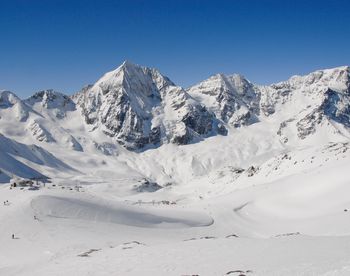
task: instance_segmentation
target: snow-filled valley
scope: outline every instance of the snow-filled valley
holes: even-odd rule
[[[350,275],[350,101],[350,70],[347,66],[317,71],[304,76],[293,76],[287,81],[265,86],[253,84],[242,76],[217,74],[202,82],[187,89],[179,87],[156,70],[125,62],[116,69],[71,97],[51,90],[40,91],[27,99],[21,99],[9,91],[0,91],[0,275],[280,275]]]

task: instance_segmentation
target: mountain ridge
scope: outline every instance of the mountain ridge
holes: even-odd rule
[[[293,98],[295,93],[306,94],[305,101],[316,97],[315,101],[319,107],[305,115],[303,119],[309,117],[318,117],[317,112],[328,113],[334,120],[349,126],[348,112],[349,104],[349,93],[344,93],[350,89],[350,71],[349,66],[341,66],[330,69],[318,70],[303,76],[294,75],[287,80],[269,85],[257,85],[252,83],[243,76],[238,74],[216,74],[201,82],[186,89],[177,86],[168,78],[160,73],[157,69],[140,66],[125,60],[118,68],[104,74],[95,84],[87,86],[71,97],[51,89],[40,91],[23,101],[10,91],[1,91],[0,104],[3,108],[15,106],[18,121],[26,121],[30,113],[34,112],[34,106],[40,105],[40,113],[43,109],[51,111],[53,117],[62,118],[69,112],[79,109],[91,131],[99,128],[105,135],[114,137],[117,142],[132,150],[137,150],[149,145],[159,145],[170,142],[185,144],[213,135],[226,135],[228,125],[237,128],[253,124],[275,113],[287,101]],[[305,112],[308,106],[297,112]],[[294,118],[285,118],[290,122]],[[299,129],[302,124],[299,120]]]
[[[147,166],[155,166],[164,171],[161,175],[147,174],[148,178],[166,183],[175,182],[191,181],[193,175],[224,169],[228,161],[238,166],[251,163],[257,153],[261,162],[276,152],[283,152],[305,147],[321,147],[329,142],[348,141],[350,137],[350,71],[348,66],[316,71],[304,76],[293,76],[286,81],[266,86],[255,85],[239,74],[227,75],[217,74],[186,90],[176,85],[157,70],[136,65],[126,62],[114,70],[105,74],[93,85],[88,86],[72,96],[68,96],[53,90],[43,90],[26,99],[22,100],[10,91],[0,91],[0,133],[9,139],[28,145],[36,144],[64,161],[67,157],[61,154],[65,152],[75,157],[68,162],[73,169],[78,157],[91,159],[91,156],[103,156],[125,160],[127,166],[136,167],[138,172],[142,174]],[[176,160],[182,160],[181,151],[186,156],[183,163],[188,165],[190,174],[181,173]],[[170,160],[160,158],[165,165],[149,158],[157,158],[154,154],[162,155],[177,148]],[[133,153],[140,157],[139,161],[129,161]],[[216,151],[211,157],[205,152]],[[222,144],[217,148],[216,143]]]
[[[236,128],[249,125],[258,122],[262,115],[268,116],[274,113],[277,106],[287,100],[290,90],[301,90],[305,86],[312,86],[315,82],[327,88],[335,86],[335,90],[349,89],[349,66],[344,66],[316,71],[304,76],[293,76],[286,81],[266,86],[262,86],[251,83],[244,76],[237,74],[227,75],[217,74],[202,82],[185,90],[177,86],[157,70],[133,64],[125,61],[121,66],[105,75],[89,89],[105,84],[105,94],[113,84],[123,88],[128,87],[127,96],[135,96],[140,89],[146,87],[145,95],[160,100],[155,106],[143,99],[141,106],[131,106],[131,110],[135,111],[136,124],[140,123],[136,128],[141,137],[136,146],[128,147],[132,149],[138,149],[150,144],[173,142],[180,144],[186,144],[209,135],[227,135],[227,124]],[[181,106],[186,106],[188,102],[187,110],[182,112],[187,114],[181,118],[177,117],[175,124],[166,121],[166,126],[162,125],[149,126],[145,131],[141,131],[142,120],[146,121],[152,117],[152,122],[166,119],[153,118],[152,110],[157,110],[171,106],[176,110]],[[201,90],[194,92],[198,87],[202,87],[205,83],[209,83],[209,94],[217,93],[214,102],[210,103],[206,101],[201,96],[207,92]],[[128,134],[118,142],[124,143],[130,139],[130,135]],[[144,79],[145,74],[151,76],[151,81],[145,84]],[[138,76],[139,80],[135,82],[130,79],[141,73],[142,77]],[[122,71],[122,82],[115,77]],[[172,95],[170,101],[164,101],[165,96]],[[119,135],[112,126],[112,135]],[[131,105],[140,100],[130,99]],[[163,132],[167,138],[160,138]],[[132,126],[132,121],[126,127]],[[314,90],[319,92],[317,86]],[[175,132],[170,130],[176,128]],[[144,110],[148,110],[145,115]],[[134,128],[131,132],[136,132]]]

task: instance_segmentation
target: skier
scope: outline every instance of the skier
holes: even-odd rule
[[[13,233],[12,235],[12,239],[15,239],[15,235]]]

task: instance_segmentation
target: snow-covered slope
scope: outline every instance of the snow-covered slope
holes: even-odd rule
[[[349,189],[350,147],[350,67],[341,67],[317,71],[304,76],[293,76],[287,81],[265,86],[253,84],[242,76],[218,74],[186,90],[176,85],[156,70],[125,62],[115,70],[106,74],[94,84],[71,96],[51,90],[40,91],[24,101],[9,91],[0,91],[0,184],[0,201],[5,202],[0,212],[0,274],[5,275],[237,275],[348,275],[350,271],[349,253],[350,229],[348,214],[350,210]],[[52,183],[35,190],[10,188],[10,178],[50,177]],[[10,239],[13,233],[19,239]]]
[[[26,121],[29,115],[30,109],[30,108],[23,103],[15,94],[9,91],[0,91],[0,107],[3,119],[6,119],[6,115],[20,122]]]
[[[26,145],[10,139],[0,134],[0,182],[5,183],[11,182],[9,179],[19,177],[26,178],[30,178],[34,177],[39,178],[47,178],[47,177],[34,168],[40,167],[39,171],[54,169],[58,171],[68,171],[73,173],[72,169],[62,161],[58,159],[47,151],[42,148],[35,145]]]

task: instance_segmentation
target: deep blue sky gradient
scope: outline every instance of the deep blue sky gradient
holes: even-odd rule
[[[123,1],[27,0],[0,0],[0,89],[12,90],[22,97],[26,97],[40,89],[52,88],[68,94],[78,91],[84,85],[95,82],[104,73],[115,68],[125,60],[151,67],[155,67],[179,85],[187,87],[216,73],[241,73],[255,83],[266,84],[286,79],[293,74],[304,74],[313,70],[350,64],[350,0],[313,1],[269,0],[233,0],[229,1],[181,0],[146,1],[138,0]]]

